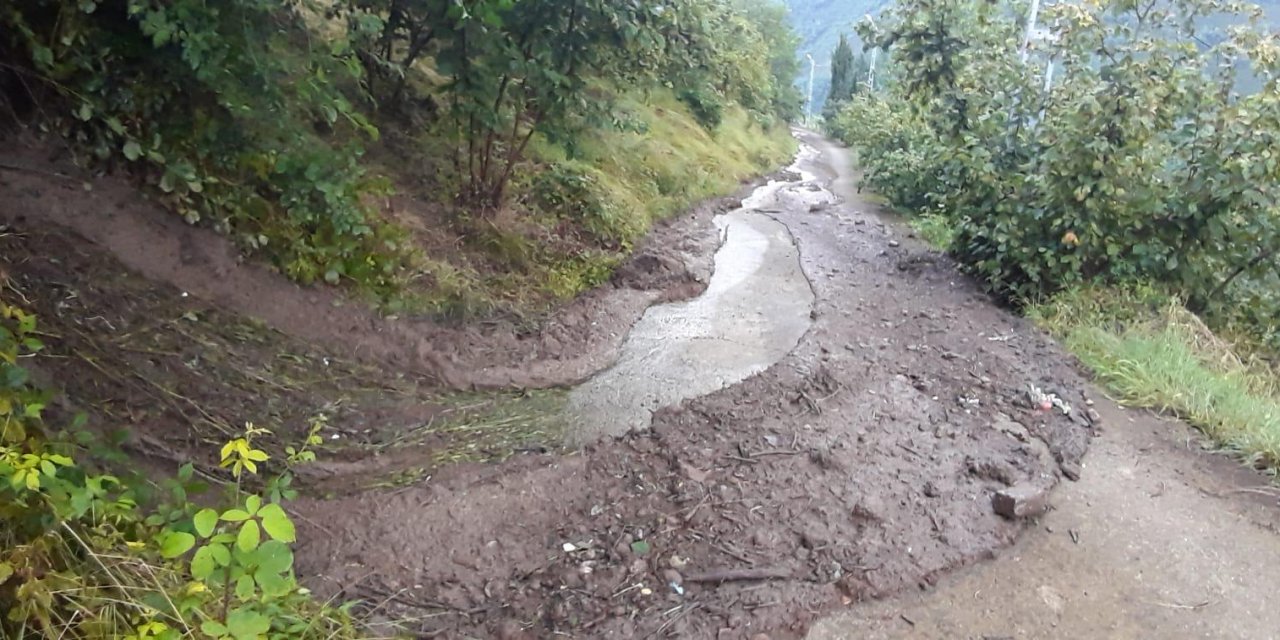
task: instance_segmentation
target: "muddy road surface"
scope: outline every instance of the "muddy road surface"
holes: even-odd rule
[[[568,399],[569,439],[576,444],[588,444],[603,435],[617,435],[648,427],[654,411],[727,387],[767,368],[791,351],[810,325],[814,294],[801,267],[795,241],[787,227],[760,211],[777,211],[789,204],[803,206],[829,202],[834,196],[816,186],[812,176],[800,172],[805,157],[814,153],[808,146],[785,176],[757,189],[736,209],[713,219],[722,241],[715,255],[714,268],[706,290],[694,299],[651,307],[629,331],[614,365],[571,391]]]
[[[1183,424],[1098,401],[1105,428],[1091,446],[1080,482],[1062,485],[1052,496],[1053,510],[1030,527],[1012,548],[1002,551],[996,559],[952,574],[928,591],[909,590],[896,597],[859,606],[814,624],[808,640],[855,640],[984,638],[1039,639],[1122,638],[1179,638],[1263,639],[1275,637],[1280,624],[1280,574],[1270,568],[1280,553],[1280,492],[1267,479],[1227,458],[1204,451],[1199,435]]]
[[[652,413],[649,429],[599,437],[569,455],[523,455],[499,465],[446,469],[411,485],[335,498],[300,500],[299,573],[321,595],[382,603],[377,613],[424,637],[801,638],[815,619],[856,602],[932,584],[950,570],[990,557],[1014,541],[1025,524],[996,514],[992,495],[1011,487],[1039,496],[1065,476],[1075,477],[1094,428],[1085,407],[1084,384],[1060,350],[1027,323],[991,304],[975,285],[855,194],[845,151],[807,135],[796,181],[745,219],[762,235],[790,235],[813,298],[802,336],[776,362],[735,382],[729,378]],[[776,296],[764,262],[748,262],[733,279],[763,283],[742,292],[748,302]],[[1069,412],[1037,410],[1028,397],[1032,386],[1077,408]],[[620,406],[623,422],[650,411]]]

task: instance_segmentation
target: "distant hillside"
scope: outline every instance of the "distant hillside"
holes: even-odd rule
[[[830,80],[830,57],[842,32],[850,36],[855,52],[861,52],[861,44],[853,32],[854,24],[868,14],[875,15],[892,4],[894,0],[782,0],[789,8],[792,21],[802,41],[798,51],[802,59],[805,53],[811,53],[817,65],[813,90],[813,111],[816,115],[821,109],[828,92]],[[1263,8],[1268,23],[1274,27],[1280,26],[1280,0],[1262,0],[1254,2]],[[802,91],[806,90],[809,67],[806,59],[797,82]]]

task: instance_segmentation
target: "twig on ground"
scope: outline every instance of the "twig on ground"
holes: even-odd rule
[[[711,582],[747,581],[766,580],[776,580],[789,579],[793,577],[792,571],[775,568],[756,568],[752,569],[735,569],[712,571],[685,576],[683,581],[696,583]]]

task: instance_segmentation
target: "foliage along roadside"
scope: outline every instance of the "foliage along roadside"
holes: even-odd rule
[[[832,131],[858,150],[869,184],[902,210],[946,216],[957,232],[950,249],[965,267],[1014,303],[1034,302],[1081,284],[1151,282],[1169,289],[1216,326],[1247,327],[1255,340],[1280,346],[1280,163],[1276,150],[1280,139],[1280,45],[1242,4],[1216,0],[1183,0],[1170,4],[1107,2],[1054,5],[1042,19],[1058,37],[1024,63],[1020,56],[1021,16],[1005,4],[958,0],[903,0],[874,27],[865,24],[863,38],[891,53],[896,77],[886,92],[855,97],[834,121]],[[1263,82],[1263,90],[1241,95],[1236,89],[1245,73]],[[1044,64],[1050,55],[1056,62],[1052,91],[1043,92]],[[1203,26],[1233,22],[1224,32]]]
[[[0,299],[0,613],[0,636],[16,640],[205,638],[219,640],[299,639],[336,640],[369,637],[358,631],[347,608],[318,603],[297,583],[292,570],[295,528],[281,503],[292,496],[290,467],[313,460],[321,424],[315,424],[304,446],[287,448],[281,472],[255,492],[247,486],[271,462],[269,454],[253,445],[265,432],[248,424],[243,435],[225,444],[220,456],[233,481],[222,497],[200,498],[201,509],[194,500],[209,487],[195,478],[191,464],[183,466],[161,499],[148,499],[147,486],[98,471],[76,459],[84,449],[75,439],[52,431],[42,419],[50,393],[33,384],[24,363],[42,349],[34,317]]]
[[[435,287],[447,297],[467,296],[464,270],[422,253],[411,236],[373,205],[392,190],[391,182],[368,171],[362,157],[387,125],[416,127],[432,137],[431,146],[453,157],[430,177],[442,202],[456,202],[458,220],[524,203],[524,193],[509,198],[509,186],[553,167],[527,161],[531,144],[563,149],[572,161],[577,143],[626,125],[611,118],[618,96],[671,91],[712,131],[731,109],[742,108],[766,131],[799,113],[799,94],[790,84],[795,72],[795,40],[780,8],[764,0],[617,3],[600,0],[323,0],[234,0],[229,2],[121,0],[36,0],[0,8],[0,112],[65,137],[83,162],[130,171],[164,205],[187,218],[215,225],[298,281],[353,282],[382,302],[402,300],[406,287]],[[590,266],[608,272],[608,260]]]
[[[1028,308],[1028,317],[1055,336],[1093,372],[1097,380],[1121,403],[1171,413],[1203,431],[1218,445],[1254,468],[1276,474],[1280,469],[1280,374],[1263,360],[1239,355],[1237,346],[1216,336],[1178,300],[1157,289],[1138,285],[1122,289],[1086,287],[1060,293],[1048,301]]]

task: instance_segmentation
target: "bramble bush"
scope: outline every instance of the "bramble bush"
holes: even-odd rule
[[[900,209],[946,214],[956,229],[952,250],[962,264],[1004,297],[1018,303],[1040,300],[1062,289],[1086,283],[1153,282],[1172,289],[1194,309],[1220,322],[1247,321],[1257,337],[1276,341],[1274,320],[1280,309],[1261,283],[1274,282],[1280,269],[1280,97],[1278,37],[1258,27],[1257,14],[1239,3],[1219,0],[1105,1],[1055,4],[1041,18],[1056,37],[1038,44],[1026,63],[1019,57],[1022,18],[1003,4],[963,0],[903,0],[874,27],[864,24],[864,39],[891,52],[895,78],[888,91],[853,101],[836,119],[836,132],[860,153],[871,184]],[[1041,78],[1051,57],[1057,70],[1051,91],[1044,93]],[[1262,85],[1258,91],[1240,91],[1249,82]]]
[[[49,394],[33,385],[22,362],[42,349],[34,317],[0,300],[0,613],[0,636],[17,640],[93,639],[122,638],[128,640],[194,638],[221,640],[352,639],[360,636],[346,608],[319,604],[297,583],[292,570],[295,527],[280,503],[292,496],[290,467],[313,459],[321,423],[314,424],[304,446],[287,449],[282,472],[257,493],[248,489],[245,480],[260,473],[271,457],[254,443],[267,432],[250,424],[242,435],[224,445],[220,458],[234,480],[223,499],[201,499],[202,509],[192,498],[207,489],[187,463],[169,484],[167,498],[153,504],[142,500],[137,489],[117,476],[101,473],[76,460],[77,442],[47,429],[42,417]]]

